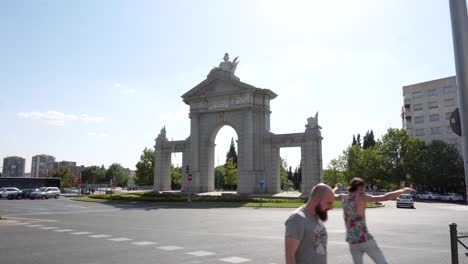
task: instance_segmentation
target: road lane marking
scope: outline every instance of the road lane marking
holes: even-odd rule
[[[57,229],[57,227],[41,227],[40,229],[44,230],[48,230]]]
[[[15,223],[15,225],[29,225],[32,223],[23,223],[25,222],[21,223],[23,222],[17,222],[19,223]]]
[[[106,210],[85,210],[79,211],[81,210],[71,211],[59,211],[41,212],[35,213],[15,214],[9,214],[4,217],[14,218],[11,216],[19,216],[38,215],[44,215],[67,214],[76,214],[83,213],[102,212],[121,211],[121,209],[108,209]]]
[[[14,217],[5,217],[9,219],[21,220],[31,222],[55,222],[58,220],[51,219],[47,219],[31,218]],[[26,223],[24,224],[28,224],[30,223]]]
[[[231,257],[227,258],[221,259],[219,260],[222,261],[232,263],[241,263],[251,261],[251,259],[249,259],[238,257]]]
[[[146,241],[143,241],[139,242],[133,242],[132,244],[141,246],[150,245],[157,244],[154,242]]]
[[[216,253],[204,251],[195,251],[193,252],[189,252],[185,254],[196,256],[199,257],[214,255],[216,254]]]
[[[112,237],[109,235],[100,234],[98,235],[91,235],[88,237],[95,238],[101,238]]]
[[[165,246],[161,247],[156,247],[159,249],[169,251],[178,250],[183,249],[183,247],[173,246]]]
[[[60,232],[71,232],[76,230],[70,229],[56,229],[58,230],[53,230],[51,231]]]
[[[45,225],[34,224],[32,225],[26,225],[26,227],[41,227]]]
[[[70,234],[74,235],[85,235],[92,234],[92,232],[75,232]]]
[[[107,240],[119,242],[133,240],[133,239],[126,238],[120,237],[122,238],[117,238],[109,239]]]

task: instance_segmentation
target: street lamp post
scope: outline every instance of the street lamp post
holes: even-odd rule
[[[453,41],[456,72],[456,77],[458,94],[462,141],[464,165],[466,194],[468,195],[468,72],[468,20],[466,0],[449,0],[451,19]]]

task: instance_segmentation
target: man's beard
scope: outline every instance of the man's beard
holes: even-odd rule
[[[319,205],[317,205],[315,209],[316,214],[319,218],[321,220],[325,222],[326,220],[327,222],[328,216],[328,211],[326,210],[322,210],[321,206]]]

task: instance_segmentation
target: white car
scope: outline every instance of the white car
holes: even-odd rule
[[[11,196],[17,197],[16,196],[21,193],[21,190],[17,189],[19,188],[11,187],[3,187],[5,188],[0,188],[0,198],[8,198],[9,194]]]
[[[411,195],[409,194],[401,194],[396,200],[396,207],[398,208],[403,207],[414,208],[414,201]]]
[[[441,200],[448,201],[464,201],[464,198],[462,194],[456,193],[446,193],[442,195],[441,196]]]
[[[416,196],[418,199],[427,200],[440,200],[440,194],[433,192],[424,192],[416,195]]]

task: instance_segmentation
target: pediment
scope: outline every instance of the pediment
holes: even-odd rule
[[[197,99],[216,96],[237,94],[252,93],[257,89],[253,86],[234,80],[226,80],[215,78],[208,78],[193,88],[181,97],[186,101],[192,99]]]

